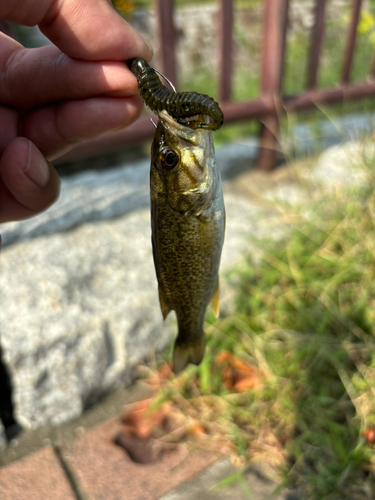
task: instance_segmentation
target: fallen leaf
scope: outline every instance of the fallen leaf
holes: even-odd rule
[[[148,419],[146,418],[145,413],[149,408],[152,402],[152,398],[148,398],[132,406],[130,410],[125,413],[122,418],[122,422],[129,433],[139,437],[148,437],[151,433],[151,425]]]
[[[170,401],[163,403],[160,407],[155,410],[151,411],[150,407],[153,400],[151,398],[142,401],[134,405],[123,415],[122,420],[123,425],[121,430],[114,440],[115,443],[123,448],[134,462],[147,464],[156,462],[164,453],[174,450],[181,441],[187,438],[188,430],[186,423],[186,419],[179,413],[173,410],[173,405]]]
[[[219,366],[225,362],[230,362],[234,356],[233,355],[233,354],[228,351],[222,350],[215,358],[215,363],[218,367]]]
[[[200,423],[197,421],[193,421],[189,429],[189,434],[195,439],[199,441],[203,440],[207,437],[207,433]]]
[[[259,387],[262,381],[263,375],[256,367],[247,363],[231,353],[227,351],[223,351],[217,355],[215,359],[215,364],[219,367],[223,367],[223,382],[228,390],[240,392],[250,389]]]
[[[171,361],[170,363],[165,363],[158,368],[157,370],[153,370],[145,380],[146,383],[150,385],[153,389],[158,390],[167,383],[173,374],[172,365]]]
[[[369,428],[364,431],[363,430],[363,434],[369,444],[375,444],[375,427],[370,427],[372,428]]]

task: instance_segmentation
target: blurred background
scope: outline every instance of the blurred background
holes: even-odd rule
[[[117,11],[144,36],[155,52],[153,64],[167,75],[180,91],[194,91],[209,94],[224,103],[228,101],[242,105],[226,107],[226,125],[213,136],[216,145],[246,137],[253,137],[259,135],[259,120],[265,115],[265,106],[257,106],[260,96],[268,91],[270,85],[282,91],[286,99],[303,94],[308,89],[333,89],[343,84],[354,84],[353,91],[346,90],[346,94],[323,95],[312,103],[298,101],[287,104],[289,112],[298,109],[299,113],[279,114],[280,125],[285,136],[295,121],[301,121],[311,129],[318,147],[327,145],[325,138],[319,137],[318,124],[322,117],[322,106],[330,104],[330,117],[370,110],[372,106],[370,96],[374,94],[372,86],[355,87],[370,82],[375,72],[374,43],[374,2],[370,0],[358,2],[335,0],[317,2],[307,0],[270,3],[261,0],[211,1],[132,1],[112,0]],[[152,138],[153,128],[145,126],[146,121],[136,125],[133,133],[128,130],[116,138],[102,140],[95,146],[91,143],[67,155],[69,159],[96,154],[105,150],[113,151],[125,143],[133,145]],[[36,27],[8,25],[7,29],[26,47],[34,47],[49,43]],[[272,26],[272,11],[278,12],[279,20]],[[273,67],[275,74],[269,78],[269,67]],[[272,40],[272,32],[279,40]],[[243,105],[253,101],[252,107]]]
[[[188,431],[171,441],[203,442],[203,447],[224,451],[236,468],[231,480],[242,485],[242,494],[249,490],[248,465],[262,464],[262,472],[278,486],[308,499],[375,499],[374,453],[375,434],[374,281],[375,236],[374,227],[375,0],[351,0],[111,0],[115,9],[144,36],[155,52],[152,64],[170,78],[179,91],[196,91],[216,98],[224,111],[225,125],[213,134],[218,164],[223,178],[227,223],[221,270],[221,318],[215,321],[210,311],[206,320],[207,348],[203,363],[174,378],[169,363],[176,324],[173,317],[162,323],[151,253],[148,178],[153,127],[147,110],[133,126],[81,144],[55,162],[62,179],[61,199],[45,213],[31,220],[0,225],[3,243],[0,279],[0,467],[40,448],[46,438],[53,444],[73,440],[65,425],[87,428],[122,412],[127,388],[137,379],[145,380],[152,400],[138,412],[131,435],[145,438],[139,427],[147,425],[147,438],[155,439],[155,425],[164,436],[161,421],[166,415]],[[29,48],[49,43],[37,29],[3,24],[2,29]],[[141,390],[136,388],[134,399],[141,399]],[[152,425],[146,419],[155,414]]]

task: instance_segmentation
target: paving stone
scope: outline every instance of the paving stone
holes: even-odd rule
[[[0,469],[0,500],[75,500],[75,496],[61,467],[60,462],[51,446],[47,446],[38,452],[25,458],[11,464],[4,468]]]
[[[62,456],[72,470],[78,482],[78,487],[84,491],[88,500],[156,500],[168,492],[202,471],[220,457],[218,453],[203,451],[190,452],[184,447],[163,456],[158,463],[147,465],[143,465],[132,462],[124,450],[113,443],[113,439],[121,428],[120,420],[116,419],[98,426],[92,429],[71,445],[62,448]]]
[[[307,181],[319,184],[321,190],[323,186],[326,190],[335,192],[337,188],[343,188],[353,187],[356,189],[360,186],[366,186],[371,179],[371,170],[362,168],[365,161],[371,164],[374,158],[375,146],[374,142],[351,141],[331,148],[320,155],[313,170],[302,172]]]
[[[286,490],[276,495],[273,493],[277,485],[263,474],[261,464],[257,469],[253,468],[245,472],[241,475],[238,475],[238,471],[230,462],[228,458],[224,457],[213,464],[200,474],[192,479],[184,483],[177,488],[161,498],[160,500],[250,500],[299,500],[294,492]]]

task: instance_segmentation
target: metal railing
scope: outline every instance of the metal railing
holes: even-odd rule
[[[262,48],[260,75],[260,96],[256,99],[243,102],[235,102],[231,101],[232,89],[233,14],[234,4],[233,0],[219,0],[218,32],[217,36],[220,53],[219,62],[219,83],[218,90],[219,102],[224,114],[226,124],[243,120],[259,119],[262,123],[260,138],[258,167],[267,170],[271,169],[276,165],[279,131],[279,118],[283,113],[302,110],[325,104],[329,104],[375,95],[375,81],[351,84],[350,79],[362,0],[352,0],[351,13],[343,56],[341,81],[337,87],[320,89],[316,87],[323,38],[326,0],[317,0],[315,6],[314,24],[311,34],[310,49],[305,91],[297,95],[285,97],[282,91],[289,7],[289,0],[264,0]],[[154,129],[148,117],[141,117],[136,123],[124,130],[106,134],[99,139],[91,140],[79,145],[62,158],[66,160],[91,155],[124,145],[139,143],[153,137]],[[161,71],[172,81],[176,81],[177,74],[176,65],[175,40],[176,36],[173,22],[174,0],[155,0],[155,6],[157,11],[160,48]],[[370,66],[369,77],[375,79],[375,57],[373,57]]]

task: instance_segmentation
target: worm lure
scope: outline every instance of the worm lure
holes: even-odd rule
[[[223,124],[224,119],[223,114],[217,102],[207,95],[194,92],[176,92],[165,87],[161,82],[155,69],[149,65],[146,61],[140,58],[136,58],[128,62],[131,71],[136,76],[141,96],[144,102],[149,109],[156,114],[164,110],[181,124],[187,125],[193,129],[200,128],[210,130],[218,130]],[[198,115],[203,115],[208,116],[213,120],[212,124],[202,120],[188,121],[184,119]]]

